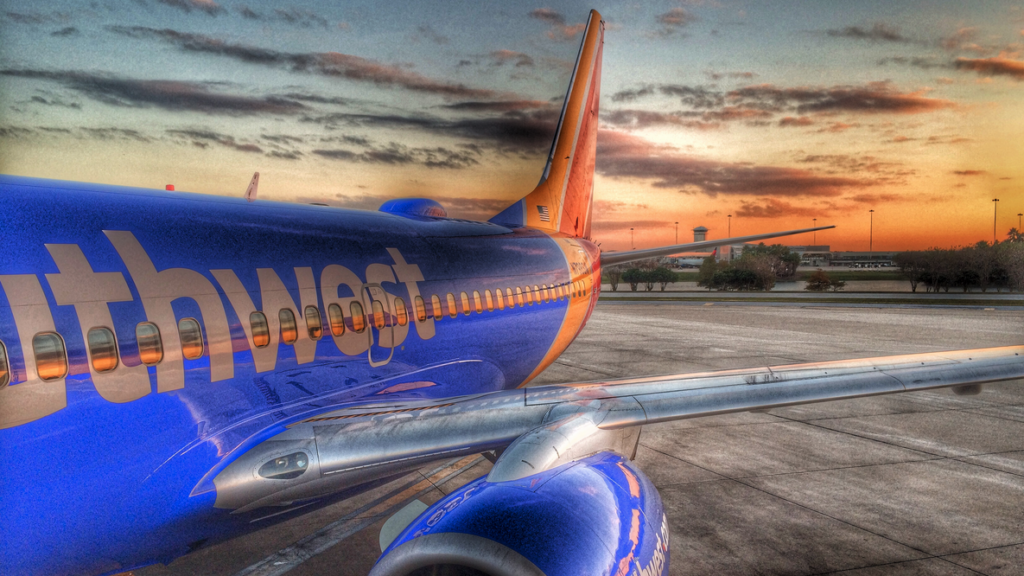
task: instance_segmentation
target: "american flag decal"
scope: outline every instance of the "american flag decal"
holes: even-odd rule
[[[550,222],[550,217],[548,207],[539,205],[537,207],[539,213],[539,217],[541,221],[546,222]]]

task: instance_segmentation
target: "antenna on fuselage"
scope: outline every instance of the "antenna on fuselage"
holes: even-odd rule
[[[259,171],[255,172],[249,185],[246,191],[244,196],[247,201],[251,202],[255,200],[257,196],[258,185],[259,181]]]

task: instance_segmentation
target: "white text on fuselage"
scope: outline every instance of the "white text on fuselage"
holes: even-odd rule
[[[181,343],[176,336],[178,320],[170,303],[186,297],[198,304],[208,355],[211,382],[233,378],[235,366],[230,329],[221,293],[228,299],[245,333],[257,373],[275,370],[282,336],[280,310],[291,311],[296,324],[295,339],[291,344],[298,365],[314,361],[318,332],[307,324],[305,309],[315,307],[323,338],[332,338],[340,352],[351,357],[365,353],[375,367],[389,362],[393,350],[406,340],[411,325],[422,340],[436,335],[432,318],[401,324],[395,320],[397,296],[384,291],[382,284],[404,284],[407,290],[406,319],[413,314],[423,276],[417,265],[407,263],[397,248],[387,248],[393,264],[373,263],[366,267],[364,279],[345,266],[330,263],[321,270],[318,287],[311,267],[293,268],[299,295],[298,303],[273,268],[257,268],[261,306],[255,306],[249,292],[230,268],[209,270],[220,289],[205,275],[187,268],[156,269],[148,254],[130,231],[104,231],[125,265],[141,300],[147,319],[161,330],[163,358],[155,365],[158,393],[184,388],[184,360]],[[64,379],[40,380],[32,351],[34,335],[56,331],[53,316],[37,274],[0,275],[0,284],[10,305],[18,333],[27,381],[0,389],[4,406],[19,406],[20,414],[0,409],[0,428],[27,422],[60,409],[67,405]],[[95,272],[77,244],[46,244],[60,273],[45,275],[57,306],[74,306],[84,343],[89,343],[88,331],[99,326],[114,330],[109,304],[135,300],[122,272]],[[135,400],[152,392],[147,366],[120,363],[112,370],[100,372],[87,361],[93,382],[101,397],[119,403]],[[267,343],[257,347],[250,315],[262,311],[268,326]],[[365,329],[357,331],[352,329],[353,302],[366,313]],[[334,304],[342,311],[348,325],[332,330],[330,312]],[[374,317],[374,311],[383,309],[384,323]]]

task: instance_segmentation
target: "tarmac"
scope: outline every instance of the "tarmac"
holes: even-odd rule
[[[636,460],[660,491],[671,527],[671,574],[908,575],[1024,575],[1024,381],[987,386],[979,396],[956,396],[948,391],[921,392],[680,421],[644,427]],[[565,353],[530,385],[983,347],[1024,344],[1024,310],[962,308],[825,308],[806,303],[783,306],[688,306],[651,302],[641,306],[602,300],[584,331]],[[361,496],[260,531],[195,552],[172,563],[133,571],[140,576],[202,574],[231,576],[285,574],[292,576],[366,574],[379,555],[378,534],[384,520],[415,496],[429,504],[490,469],[490,463],[477,456],[434,465]]]

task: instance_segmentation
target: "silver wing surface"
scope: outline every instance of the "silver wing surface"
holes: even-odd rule
[[[328,412],[290,425],[288,430],[252,448],[216,476],[217,506],[242,511],[328,494],[342,487],[411,470],[435,460],[487,452],[496,462],[488,477],[494,482],[521,478],[603,450],[613,450],[629,456],[635,452],[640,426],[679,419],[947,387],[961,394],[977,393],[983,384],[1024,378],[1024,346],[1004,347],[755,368],[535,387],[439,400],[378,404]],[[283,490],[252,481],[252,470],[265,460],[298,450],[314,455],[309,465],[318,473],[302,475],[305,480]]]

